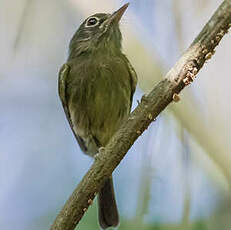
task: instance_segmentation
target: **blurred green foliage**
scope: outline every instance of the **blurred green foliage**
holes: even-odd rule
[[[190,226],[187,226],[179,224],[156,224],[158,223],[152,224],[147,224],[140,222],[138,223],[136,219],[121,219],[120,222],[119,230],[171,230],[209,230],[206,220],[196,221],[191,223]],[[96,202],[94,202],[94,203],[88,210],[85,215],[76,228],[76,230],[78,229],[85,230],[94,230],[99,229],[97,219],[97,209]]]

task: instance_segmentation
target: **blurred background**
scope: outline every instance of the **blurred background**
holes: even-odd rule
[[[97,12],[112,12],[127,2],[116,0],[20,0],[14,1],[0,0],[0,115],[0,229],[9,230],[44,230],[49,228],[58,213],[93,161],[81,152],[73,136],[65,117],[57,92],[57,82],[59,69],[66,59],[69,40],[80,24],[86,17]],[[231,225],[231,204],[230,193],[231,171],[231,144],[230,99],[231,95],[230,84],[231,37],[229,33],[221,42],[213,58],[204,67],[193,84],[181,93],[181,101],[168,107],[134,145],[114,173],[114,178],[118,205],[121,215],[121,223],[119,229],[162,230],[180,229],[185,230],[193,229],[198,230],[229,230]],[[121,23],[123,38],[123,48],[138,74],[139,83],[134,100],[134,107],[144,92],[148,92],[164,75],[190,44],[222,1],[217,0],[131,0],[130,5]],[[97,223],[96,206],[94,202],[76,229],[91,230],[98,229]]]

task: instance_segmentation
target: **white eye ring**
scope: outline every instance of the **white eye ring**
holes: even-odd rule
[[[99,23],[99,18],[95,17],[91,17],[89,18],[88,18],[85,24],[85,27],[94,27],[98,25]]]

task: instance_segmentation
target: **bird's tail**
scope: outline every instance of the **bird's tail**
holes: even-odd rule
[[[119,223],[119,216],[116,203],[114,192],[112,176],[110,178],[106,180],[104,185],[101,189],[98,195],[98,213],[99,223],[102,229],[105,229],[109,227],[116,227]]]

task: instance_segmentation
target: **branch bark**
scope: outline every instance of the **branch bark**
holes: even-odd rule
[[[197,73],[203,66],[206,61],[211,58],[214,53],[214,49],[231,26],[231,0],[225,0],[220,6],[206,25],[187,50],[171,70],[167,74],[164,79],[158,83],[148,95],[144,95],[139,104],[126,121],[124,121],[120,128],[105,148],[101,148],[96,156],[95,160],[91,167],[70,197],[57,217],[50,230],[74,230],[104,182],[112,173],[126,154],[135,141],[156,118],[173,100],[178,101],[178,95],[182,89],[193,81]]]

